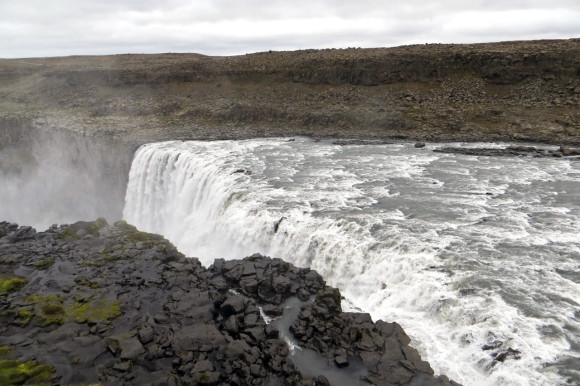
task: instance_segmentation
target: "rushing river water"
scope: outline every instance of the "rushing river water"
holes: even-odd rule
[[[318,270],[329,283],[342,291],[344,309],[368,311],[374,319],[399,322],[413,339],[413,344],[436,371],[467,385],[580,383],[580,163],[569,160],[534,158],[482,157],[434,153],[435,143],[418,150],[410,144],[341,146],[299,138],[294,141],[281,139],[211,142],[170,142],[144,145],[136,154],[130,174],[124,217],[139,228],[167,236],[185,255],[198,257],[207,266],[216,258],[241,258],[257,252]]]

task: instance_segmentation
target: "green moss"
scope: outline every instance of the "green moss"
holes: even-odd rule
[[[37,384],[51,380],[54,376],[55,372],[53,367],[49,365],[38,365],[33,361],[24,362],[24,363],[17,360],[0,360],[0,384],[5,385],[20,385],[25,383],[30,384]]]
[[[44,325],[56,324],[61,325],[64,321],[64,309],[63,307],[64,299],[58,296],[30,296],[25,299],[25,302],[34,304],[36,306],[41,310],[40,315],[43,319]]]
[[[154,234],[149,233],[145,232],[137,231],[128,235],[128,239],[131,241],[135,243],[140,242],[155,241],[159,241],[159,236]]]
[[[67,240],[71,239],[78,240],[81,238],[77,236],[76,231],[72,226],[66,227],[63,231],[58,234],[57,238],[63,240]]]
[[[72,224],[59,233],[58,238],[63,240],[72,239],[77,240],[81,238],[77,234],[78,231],[82,229],[87,233],[95,237],[99,237],[100,235],[99,230],[108,225],[107,220],[102,217],[93,222],[88,222],[80,221]]]
[[[0,356],[4,356],[10,353],[10,348],[7,346],[0,346]]]
[[[79,276],[74,279],[75,283],[78,285],[93,289],[95,289],[99,287],[98,283],[92,282],[91,283],[90,279],[84,276]]]
[[[94,223],[93,227],[95,230],[99,230],[108,225],[108,223],[106,219],[102,217],[99,217]]]
[[[89,260],[84,261],[80,264],[83,266],[87,266],[92,267],[97,266],[101,266],[120,260],[127,259],[128,257],[124,255],[108,255],[106,252],[101,254],[105,257],[99,259]],[[93,287],[88,286],[92,289]]]
[[[58,316],[54,317],[50,317],[44,316],[44,321],[43,326],[49,326],[53,324],[60,326],[61,325],[64,323],[64,319],[63,318]]]
[[[65,311],[67,318],[72,319],[78,322],[82,322],[86,321],[90,322],[111,320],[121,315],[120,309],[120,302],[118,301],[113,302],[104,300],[96,301],[86,303],[81,301],[77,301],[68,307]]]
[[[46,315],[57,315],[64,314],[64,310],[61,304],[46,304],[41,307],[42,312]]]
[[[9,279],[4,280],[0,280],[0,293],[7,293],[14,292],[19,290],[26,285],[27,281],[23,279],[14,277]]]
[[[19,319],[18,324],[22,326],[26,326],[30,321],[34,315],[34,311],[27,309],[20,309],[18,313],[18,317]]]
[[[39,295],[31,295],[33,296],[28,296],[25,300],[25,302],[30,303],[58,303],[62,304],[64,300],[64,299],[59,296],[53,295],[49,296]]]
[[[37,269],[44,270],[48,268],[53,265],[54,261],[54,260],[50,258],[47,258],[35,264],[35,266]]]
[[[129,231],[133,232],[137,230],[138,229],[134,226],[129,224],[124,220],[120,220],[114,223],[115,228],[116,227],[126,231]]]
[[[29,303],[33,303],[40,311],[40,315],[43,319],[44,325],[57,324],[61,324],[67,321],[75,321],[81,323],[111,320],[121,315],[119,301],[96,300],[92,300],[82,297],[78,297],[75,299],[63,299],[57,296],[30,296],[25,301]],[[32,315],[30,317],[35,315],[30,311]]]

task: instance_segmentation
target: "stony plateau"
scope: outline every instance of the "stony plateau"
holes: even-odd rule
[[[0,60],[0,124],[7,138],[12,131],[30,127],[70,130],[95,137],[112,136],[139,143],[172,139],[236,139],[253,137],[303,135],[317,137],[370,138],[401,137],[435,141],[518,140],[571,144],[580,142],[580,39],[473,44],[438,44],[369,49],[311,50],[288,52],[265,52],[231,57],[212,57],[196,54],[121,55],[89,57],[36,58]]]

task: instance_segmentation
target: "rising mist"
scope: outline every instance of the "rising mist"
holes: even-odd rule
[[[104,217],[110,220],[120,219],[124,201],[124,193],[130,153],[111,140],[90,138],[81,134],[21,127],[11,131],[13,135],[1,143],[0,152],[0,219],[33,226],[39,230],[45,229],[55,222],[61,224]]]

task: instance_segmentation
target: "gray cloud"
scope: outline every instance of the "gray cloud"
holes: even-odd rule
[[[234,54],[270,50],[360,46],[365,47],[388,46],[418,43],[454,43],[547,38],[567,38],[580,36],[580,0],[473,0],[422,1],[418,0],[392,1],[367,0],[351,1],[311,0],[279,1],[247,0],[242,2],[231,0],[167,0],[162,2],[150,0],[53,0],[49,2],[42,0],[10,1],[0,0],[0,57],[57,56],[79,54],[149,53],[162,52],[196,52],[213,55]]]

